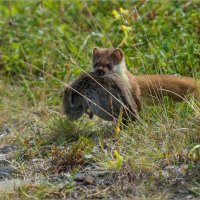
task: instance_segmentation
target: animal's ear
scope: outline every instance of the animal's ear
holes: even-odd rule
[[[124,54],[122,50],[118,48],[114,49],[114,50],[112,54],[113,59],[113,63],[115,64],[119,64],[122,60],[124,56]]]
[[[93,50],[93,56],[92,54],[93,60],[97,55],[98,57],[99,49],[97,47],[94,47]]]

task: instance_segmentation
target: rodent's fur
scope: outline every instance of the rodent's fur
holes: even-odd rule
[[[126,66],[124,54],[121,49],[107,48],[96,48],[96,46],[93,50],[93,67],[95,72],[101,75],[112,72],[117,74],[126,82],[130,89],[137,104],[138,108],[140,108],[141,102],[145,97],[152,100],[153,99],[158,100],[163,98],[163,96],[168,96],[174,100],[180,101],[187,97],[189,94],[193,95],[196,99],[200,99],[200,81],[196,81],[190,77],[182,77],[171,75],[160,75],[156,74],[152,75],[134,75],[130,72],[128,70]]]
[[[120,109],[123,108],[122,115],[122,122],[126,124],[129,119],[133,121],[137,119],[138,115],[137,110],[137,106],[128,87],[124,82],[117,74],[113,73],[109,73],[104,76],[99,76],[94,72],[90,72],[88,75],[84,74],[74,81],[68,86],[65,88],[63,101],[64,113],[72,119],[77,119],[81,117],[84,112],[85,114],[88,110],[94,114],[105,120],[112,121],[115,119],[117,119],[120,113]],[[125,107],[121,105],[119,101],[121,101],[125,106]],[[107,93],[108,90],[111,94]]]

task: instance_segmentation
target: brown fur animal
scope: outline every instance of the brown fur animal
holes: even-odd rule
[[[103,75],[109,72],[113,72],[117,74],[126,82],[130,89],[137,104],[138,108],[140,108],[141,102],[142,97],[150,97],[151,99],[155,97],[155,99],[160,99],[164,96],[168,96],[177,101],[183,100],[188,94],[192,94],[195,98],[199,98],[200,81],[196,81],[190,77],[180,77],[172,75],[140,75],[136,76],[129,72],[126,66],[124,54],[121,49],[105,48],[93,48],[93,67],[95,72],[101,75]]]
[[[132,121],[136,120],[138,116],[137,111],[137,106],[128,87],[121,79],[117,74],[112,73],[108,73],[104,76],[99,76],[94,72],[90,72],[92,73],[82,75],[68,86],[65,88],[63,101],[64,113],[72,119],[77,119],[81,117],[83,113],[87,113],[88,109],[92,113],[106,120],[112,121],[118,119],[120,112],[121,108],[123,109],[122,114],[122,122],[126,124],[128,120],[132,120]]]

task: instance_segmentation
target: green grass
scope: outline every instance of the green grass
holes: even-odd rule
[[[6,126],[10,127],[12,133],[0,139],[2,146],[11,143],[18,144],[18,151],[12,156],[11,161],[18,170],[14,176],[28,181],[13,192],[0,194],[1,198],[14,199],[37,199],[73,197],[74,193],[78,192],[78,196],[84,198],[111,197],[121,197],[145,199],[168,199],[175,196],[181,199],[185,196],[179,191],[183,190],[194,196],[200,196],[200,170],[199,166],[200,152],[200,104],[191,99],[187,102],[176,103],[170,102],[167,98],[158,105],[152,106],[145,105],[141,113],[142,123],[137,122],[130,124],[128,128],[121,131],[117,139],[113,139],[112,125],[98,119],[90,120],[84,115],[79,121],[72,122],[61,114],[62,94],[64,83],[73,80],[85,70],[91,70],[91,56],[92,50],[95,46],[104,47],[119,47],[124,51],[129,70],[135,74],[176,74],[200,78],[200,37],[199,33],[200,25],[200,4],[198,0],[190,1],[95,1],[43,1],[35,0],[21,1],[0,1],[0,131]],[[110,173],[107,177],[109,185],[97,185],[95,191],[88,187],[86,191],[79,191],[74,183],[74,176],[89,165]],[[48,178],[67,171],[72,175],[68,183],[56,183]],[[179,184],[181,179],[183,184]]]

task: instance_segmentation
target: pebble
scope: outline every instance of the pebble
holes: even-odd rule
[[[193,199],[194,197],[194,195],[188,195],[184,198],[187,199]]]
[[[17,145],[6,145],[0,148],[0,153],[3,154],[7,154],[15,150],[17,150]]]
[[[113,172],[107,171],[91,171],[90,174],[94,177],[104,177],[112,173]]]
[[[0,177],[1,179],[10,177],[11,174],[16,171],[13,167],[9,166],[2,166],[4,167],[0,167]]]
[[[83,181],[83,184],[86,185],[93,185],[95,183],[95,179],[91,176],[89,175],[85,177]]]
[[[67,183],[72,179],[72,175],[71,177],[70,173],[61,173],[59,174],[49,175],[49,178],[48,176],[49,180],[59,182],[65,181],[63,182]]]
[[[18,179],[10,179],[12,180],[8,180],[0,181],[0,193],[3,192],[12,192],[18,187],[22,184],[22,180]]]
[[[90,185],[94,184],[95,180],[91,175],[87,175],[84,173],[79,173],[75,176],[74,180],[77,182],[82,182],[84,186],[85,185]]]
[[[86,175],[83,173],[77,173],[74,179],[74,180],[78,182],[82,182],[85,178]]]
[[[10,164],[10,162],[8,161],[6,156],[5,155],[4,153],[2,157],[2,154],[0,154],[0,168],[2,166],[6,166]]]

